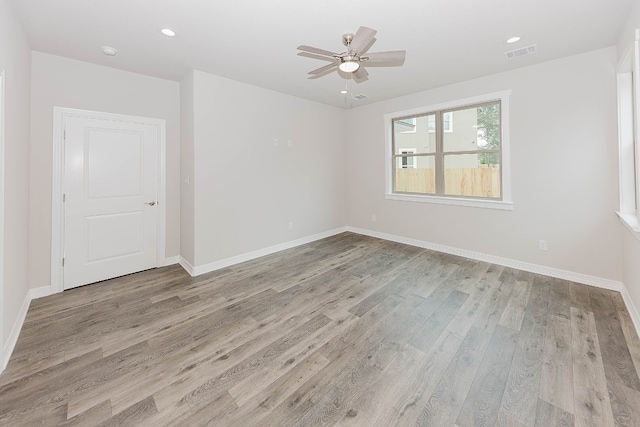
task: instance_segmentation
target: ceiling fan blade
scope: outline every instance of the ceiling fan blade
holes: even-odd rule
[[[390,51],[378,52],[370,53],[364,56],[370,62],[401,62],[405,60],[406,52],[407,51],[401,50],[397,51]]]
[[[370,44],[374,37],[377,32],[378,31],[367,27],[361,26],[357,31],[349,47],[357,52],[360,52]]]
[[[369,74],[363,66],[361,65],[358,70],[353,73],[353,77],[356,79],[361,79],[366,78]]]
[[[338,54],[325,50],[309,46],[303,45],[297,47],[297,49],[303,51],[316,54],[333,57],[333,56]]]
[[[339,63],[337,61],[333,63],[331,63],[329,64],[313,70],[307,73],[310,74],[314,75],[316,74],[320,74],[333,68],[337,67]]]

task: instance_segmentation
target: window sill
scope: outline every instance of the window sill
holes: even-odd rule
[[[386,194],[385,198],[389,200],[394,200],[414,202],[440,204],[472,207],[503,210],[513,210],[514,206],[512,202],[487,200],[470,199],[450,197],[413,195],[403,194]]]
[[[615,211],[623,225],[627,228],[638,237],[640,238],[640,223],[636,215],[630,213],[626,213]]]

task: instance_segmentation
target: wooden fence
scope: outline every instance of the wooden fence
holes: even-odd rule
[[[469,168],[445,169],[445,194],[450,195],[454,195],[488,197],[500,197],[500,166],[486,166],[484,165],[477,168]],[[396,170],[395,190],[399,192],[426,193],[435,193],[435,169],[402,168]]]

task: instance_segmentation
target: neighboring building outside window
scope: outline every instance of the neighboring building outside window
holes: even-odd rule
[[[417,153],[415,148],[403,148],[399,150],[399,154],[404,155],[398,158],[400,161],[399,167],[404,168],[416,168],[416,163],[415,165],[414,157],[409,155]]]

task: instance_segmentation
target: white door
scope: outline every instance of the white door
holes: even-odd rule
[[[158,156],[159,132],[157,126],[141,123],[85,117],[67,117],[65,121],[64,164],[64,247],[63,288],[67,289],[142,270],[156,267],[158,214],[157,200],[158,194]]]

